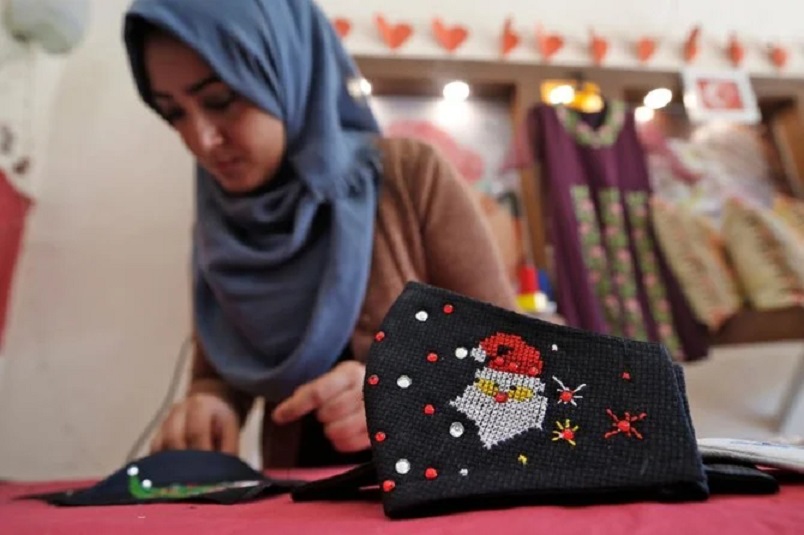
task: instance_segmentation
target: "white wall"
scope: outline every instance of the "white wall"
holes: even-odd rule
[[[56,69],[42,67],[38,79],[55,82],[50,92],[38,85],[37,103],[54,102],[47,126],[37,130],[41,161],[37,204],[30,221],[14,291],[0,391],[0,477],[34,479],[97,476],[115,469],[159,403],[189,323],[187,260],[192,208],[191,162],[176,138],[139,103],[127,69],[120,37],[121,16],[129,0],[95,0],[91,33],[81,47]],[[636,36],[650,29],[680,40],[693,22],[702,21],[709,37],[723,36],[730,29],[745,31],[759,38],[792,38],[803,35],[804,7],[784,0],[696,1],[617,1],[567,0],[559,4],[530,0],[488,2],[457,0],[391,2],[347,0],[322,0],[329,14],[351,17],[356,27],[347,43],[354,52],[381,54],[370,19],[381,8],[392,19],[405,19],[417,25],[418,34],[401,53],[427,56],[438,53],[425,29],[437,10],[450,21],[469,23],[477,37],[458,56],[489,57],[503,18],[514,13],[523,30],[539,21],[581,38],[591,23],[606,33]],[[579,51],[570,51],[559,60],[578,61]],[[536,56],[524,50],[516,57],[522,61]],[[799,72],[804,61],[797,57]]]
[[[157,406],[188,325],[188,288],[186,262],[191,214],[191,162],[175,138],[139,102],[127,71],[120,36],[120,17],[126,1],[96,0],[91,34],[77,52],[63,60],[61,78],[50,96],[39,84],[41,100],[54,99],[49,128],[40,131],[40,146],[47,149],[40,173],[39,197],[29,223],[13,297],[7,342],[2,358],[7,359],[0,398],[0,475],[10,477],[63,477],[102,473],[118,466],[137,434]]]

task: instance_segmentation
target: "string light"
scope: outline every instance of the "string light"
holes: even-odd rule
[[[456,80],[458,81],[453,81],[446,84],[443,89],[443,96],[445,100],[452,102],[461,102],[466,100],[471,93],[469,85],[465,81]]]
[[[673,94],[671,90],[666,88],[657,88],[649,92],[644,98],[643,102],[645,107],[655,110],[666,107],[672,100]]]
[[[644,106],[639,106],[634,111],[634,116],[635,120],[639,123],[643,123],[651,121],[655,117],[655,110]]]
[[[575,98],[575,89],[569,85],[559,85],[551,90],[548,97],[549,103],[553,105],[565,105],[571,103]]]

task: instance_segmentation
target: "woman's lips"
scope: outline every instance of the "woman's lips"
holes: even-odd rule
[[[230,160],[223,161],[215,163],[215,168],[218,173],[224,176],[228,177],[232,177],[237,174],[240,169],[242,164],[242,160],[238,159],[232,159]]]

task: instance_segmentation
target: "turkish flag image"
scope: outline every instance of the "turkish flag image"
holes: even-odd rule
[[[737,111],[745,109],[745,105],[741,96],[739,87],[737,83],[731,80],[711,79],[702,79],[697,82],[701,97],[701,104],[704,109],[711,110],[720,110]]]

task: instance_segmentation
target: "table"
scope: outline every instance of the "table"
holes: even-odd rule
[[[44,535],[113,534],[228,535],[366,533],[412,534],[425,535],[432,533],[474,533],[520,535],[539,533],[554,535],[584,534],[661,535],[693,535],[704,533],[775,535],[804,533],[804,478],[794,478],[784,483],[780,494],[766,496],[716,496],[705,502],[680,504],[638,503],[622,505],[571,507],[543,506],[521,507],[504,510],[462,513],[414,520],[387,520],[379,503],[293,503],[287,495],[252,503],[230,506],[185,504],[160,504],[125,506],[58,508],[36,501],[13,501],[14,497],[29,493],[55,491],[87,485],[92,482],[60,482],[29,484],[13,483],[0,484],[0,535]],[[297,470],[271,474],[277,477],[315,479],[333,474],[332,470],[301,471]]]

